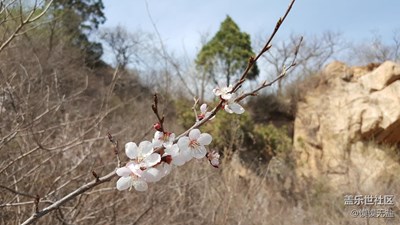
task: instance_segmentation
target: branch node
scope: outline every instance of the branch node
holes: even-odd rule
[[[158,120],[158,123],[155,123],[153,127],[158,131],[163,132],[164,132],[164,126],[163,128],[164,119],[165,119],[164,115],[160,116],[158,109],[158,98],[157,94],[154,94],[154,103],[152,105],[152,109]]]
[[[115,144],[114,138],[113,137],[109,131],[107,134],[109,141],[113,144]]]
[[[264,53],[268,51],[272,46],[273,45],[269,44],[265,46],[262,51]]]
[[[92,174],[95,178],[97,183],[98,182],[100,181],[100,177],[98,175],[95,171],[92,171]]]
[[[39,212],[39,208],[40,196],[37,194],[35,197],[34,203],[35,209],[35,213],[38,213]]]
[[[249,64],[254,64],[255,62],[255,57],[253,56],[252,55],[249,59]]]

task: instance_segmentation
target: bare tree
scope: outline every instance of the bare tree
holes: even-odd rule
[[[334,58],[335,55],[345,48],[339,33],[329,32],[324,32],[321,36],[309,37],[305,37],[300,47],[301,49],[298,54],[296,62],[296,67],[294,71],[292,71],[291,79],[297,79],[301,76],[309,75],[318,71],[330,60]],[[279,42],[278,44],[272,46],[271,49],[267,54],[263,55],[267,62],[272,74],[280,74],[278,73],[284,65],[291,61],[294,56],[294,52],[302,35],[292,34],[288,40]],[[283,85],[287,78],[279,80],[278,85],[278,93],[281,93]]]
[[[49,1],[46,5],[39,4],[37,0],[35,0],[32,6],[27,11],[21,0],[18,1],[14,0],[10,1],[1,1],[0,6],[0,15],[1,19],[0,24],[9,23],[11,21],[18,24],[15,28],[15,25],[10,32],[4,31],[3,35],[4,35],[0,43],[0,52],[7,46],[8,46],[13,39],[20,34],[27,31],[23,28],[31,29],[33,27],[27,28],[27,26],[37,21],[46,14],[46,13],[53,1],[53,0]]]
[[[147,49],[148,45],[148,39],[149,34],[139,31],[132,33],[122,26],[119,25],[115,27],[103,29],[100,35],[100,37],[107,45],[113,53],[114,57],[115,64],[124,70],[130,63],[134,63],[138,64],[143,61],[143,52]]]
[[[398,29],[393,32],[392,38],[392,42],[384,42],[381,35],[377,32],[373,33],[371,38],[369,41],[358,44],[352,44],[350,54],[352,55],[351,60],[354,63],[360,64],[377,63],[381,63],[388,60],[399,62],[400,58],[400,29]]]

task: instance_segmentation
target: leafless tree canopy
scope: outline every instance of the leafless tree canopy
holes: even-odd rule
[[[400,58],[400,30],[398,29],[393,31],[393,34],[390,42],[385,42],[383,41],[381,36],[377,32],[373,33],[371,39],[363,43],[359,44],[355,44],[351,46],[351,54],[356,57],[353,58],[353,63],[365,65],[372,62],[377,63],[381,63],[388,60],[399,62]]]
[[[118,65],[121,69],[125,69],[129,64],[133,65],[137,65],[144,62],[144,55],[149,53],[145,51],[149,49],[150,39],[149,35],[141,31],[137,31],[134,33],[128,32],[125,27],[119,26],[112,28],[106,28],[101,31],[100,37],[106,44],[110,49],[114,57],[115,65]]]

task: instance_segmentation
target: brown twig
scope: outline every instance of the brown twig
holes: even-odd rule
[[[14,190],[14,189],[6,187],[7,186],[0,185],[0,189],[1,188],[5,189],[17,195],[21,195],[26,197],[33,198],[33,199],[37,197],[36,196],[29,194]]]
[[[92,174],[95,178],[98,183],[100,177],[99,177],[97,173],[96,173],[93,169]]]
[[[215,116],[220,109],[222,109],[222,106],[224,102],[224,100],[220,100],[217,106],[214,108],[213,109],[208,117],[206,117],[203,119],[197,122],[191,127],[187,130],[182,133],[178,136],[176,137],[175,141],[176,143],[178,139],[184,136],[188,135],[191,130],[198,128],[207,122],[214,116]]]
[[[107,134],[109,140],[113,145],[114,146],[113,150],[115,155],[117,159],[117,167],[120,167],[121,165],[121,161],[119,155],[119,142],[116,140],[114,138],[111,134],[112,133],[108,132],[108,136]]]
[[[289,65],[284,67],[279,75],[273,80],[269,82],[265,81],[257,88],[250,92],[246,93],[243,94],[236,98],[235,101],[238,102],[249,96],[256,96],[258,92],[262,89],[267,87],[270,86],[276,82],[280,80],[285,76],[286,76],[287,72],[295,66],[296,66],[296,61],[299,50],[300,47],[303,40],[303,37],[301,37],[299,42],[295,50],[293,59]]]
[[[40,197],[41,196],[37,195],[35,197],[34,203],[35,209],[35,213],[38,213],[39,211],[39,207]]]
[[[272,33],[269,37],[266,43],[262,49],[255,57],[251,57],[245,70],[242,74],[238,82],[233,86],[232,93],[235,93],[240,87],[245,80],[250,70],[259,58],[272,47],[271,43],[277,32],[286,18],[290,11],[291,11],[292,7],[296,0],[292,0],[287,9],[284,15],[284,16],[279,18]]]
[[[49,206],[43,209],[36,212],[30,217],[22,223],[22,225],[26,225],[34,223],[36,220],[42,217],[52,211],[55,210],[62,205],[67,202],[74,198],[91,189],[101,184],[110,181],[113,177],[117,176],[116,175],[115,171],[114,171],[102,177],[101,177],[97,180],[92,181],[80,187]]]
[[[155,125],[155,128],[159,131],[164,132],[164,127],[163,125],[164,121],[164,117],[165,119],[164,115],[160,116],[158,109],[158,95],[156,94],[154,94],[154,103],[152,105],[152,109],[158,120],[158,124]]]
[[[1,203],[0,208],[7,207],[16,207],[35,204],[35,201],[27,201],[25,202],[8,203],[2,204]],[[52,204],[54,203],[53,201],[40,199],[40,203]]]

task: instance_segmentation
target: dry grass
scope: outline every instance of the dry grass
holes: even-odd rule
[[[87,89],[82,78],[96,75],[83,69],[79,64],[69,63],[60,70],[56,65],[46,65],[50,68],[47,73],[40,70],[40,65],[32,59],[16,56],[7,63],[4,58],[1,65],[2,81],[2,96],[13,96],[4,98],[2,105],[1,129],[0,200],[0,224],[20,224],[34,212],[34,195],[39,195],[41,199],[39,205],[40,209],[57,200],[84,184],[93,180],[92,171],[100,175],[107,174],[117,166],[111,145],[105,137],[109,130],[122,143],[129,141],[140,141],[143,137],[150,138],[151,134],[145,135],[151,126],[155,118],[150,112],[151,97],[148,93],[141,91],[130,97],[125,94],[123,98],[113,93],[113,82],[89,82]],[[213,168],[205,161],[193,161],[185,166],[174,169],[171,174],[156,184],[151,184],[148,192],[142,193],[131,191],[118,192],[115,188],[116,179],[101,185],[81,195],[40,219],[37,224],[230,224],[272,224],[276,225],[343,224],[394,224],[399,221],[386,221],[382,219],[352,219],[343,203],[343,196],[337,195],[324,186],[323,181],[313,181],[308,188],[302,191],[297,187],[293,167],[288,165],[290,157],[274,158],[269,165],[262,165],[252,171],[233,156],[231,161],[223,161],[220,169]],[[69,85],[62,88],[54,81],[57,76],[67,81]],[[179,129],[173,120],[168,120],[167,126],[175,129]],[[81,72],[81,78],[77,78],[77,71]],[[123,161],[128,160],[121,154]],[[78,90],[86,90],[80,94]],[[60,96],[65,96],[63,101]]]

